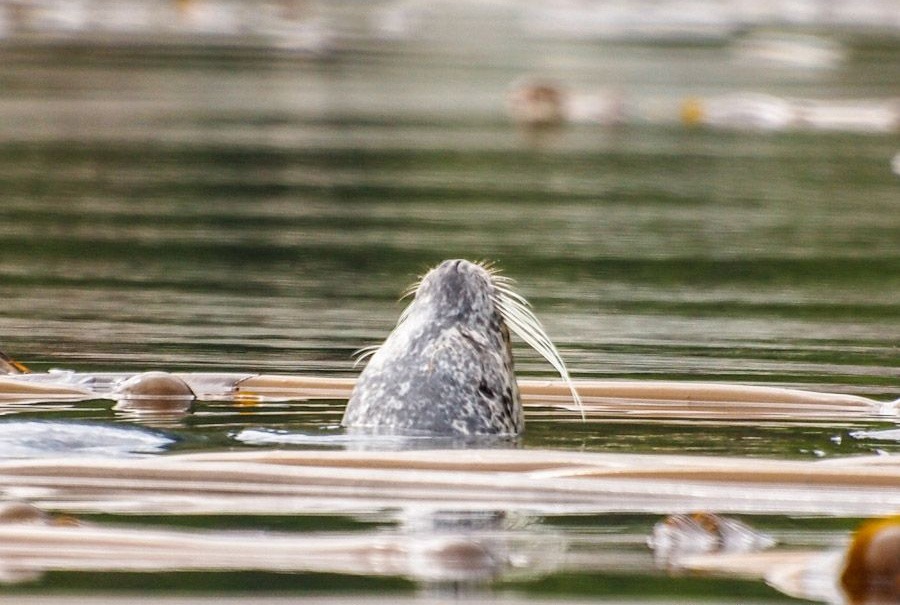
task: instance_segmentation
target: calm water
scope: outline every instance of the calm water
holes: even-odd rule
[[[771,133],[688,130],[677,124],[678,98],[746,89],[808,97],[887,97],[900,95],[900,50],[895,46],[856,47],[848,66],[821,74],[736,67],[722,48],[567,45],[549,42],[507,48],[487,63],[476,48],[453,52],[398,45],[318,59],[233,53],[226,57],[57,53],[40,49],[6,49],[0,67],[0,299],[0,347],[36,370],[135,371],[148,369],[354,375],[352,351],[383,339],[402,308],[398,295],[426,268],[450,256],[496,260],[530,300],[577,378],[675,379],[792,386],[896,400],[900,387],[900,184],[889,163],[900,147],[898,134]],[[702,423],[613,420],[577,424],[538,410],[530,417],[524,447],[619,452],[684,452],[806,459],[899,450],[900,442],[851,439],[851,430],[892,428],[893,422]],[[577,570],[503,582],[493,589],[539,596],[651,599],[671,597],[778,602],[783,598],[762,583],[668,576],[655,570],[643,540],[657,519],[637,514],[540,518],[540,528],[571,537],[576,552],[623,554],[624,562],[601,574]],[[617,86],[646,118],[618,127],[572,125],[540,147],[529,145],[503,115],[503,98],[512,80],[533,71],[548,72],[587,91]],[[186,588],[206,591],[412,590],[413,581],[320,574],[242,574],[50,574],[18,591]],[[341,402],[237,407],[210,403],[166,427],[181,438],[179,449],[238,448],[234,435],[246,427],[318,432],[340,420]],[[296,518],[128,519],[129,523],[310,531],[385,531],[393,523],[334,515]],[[752,521],[792,545],[833,546],[857,523],[854,519],[799,519],[772,516]],[[100,400],[47,411],[8,410],[7,416],[134,422]],[[520,376],[550,376],[553,371],[528,349],[516,345]]]

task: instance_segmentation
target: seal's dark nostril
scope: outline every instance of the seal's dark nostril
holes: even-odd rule
[[[458,269],[464,261],[463,259],[450,259],[442,262],[437,268],[447,270],[452,270],[454,271]]]

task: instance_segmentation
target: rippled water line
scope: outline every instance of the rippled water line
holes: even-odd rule
[[[383,339],[400,310],[393,300],[418,271],[450,254],[496,257],[520,283],[575,372],[583,376],[636,376],[795,386],[896,398],[895,306],[898,298],[896,180],[887,167],[896,145],[895,137],[691,132],[674,125],[622,129],[571,127],[545,150],[528,149],[502,116],[502,97],[511,79],[542,65],[582,89],[618,82],[638,106],[669,116],[684,95],[748,88],[798,96],[892,94],[896,57],[874,64],[855,48],[852,67],[825,76],[748,71],[728,61],[722,48],[634,48],[536,43],[524,53],[512,49],[500,65],[466,71],[473,57],[388,53],[360,64],[346,58],[324,67],[313,62],[232,62],[226,68],[194,60],[186,70],[158,57],[153,67],[130,66],[121,57],[98,67],[83,58],[63,58],[65,65],[3,63],[7,83],[0,104],[0,174],[7,200],[0,214],[1,348],[39,365],[77,366],[84,370],[163,369],[263,370],[353,376],[349,350]],[[762,422],[642,419],[601,413],[582,424],[574,411],[529,407],[525,449],[708,454],[810,460],[897,451],[897,443],[849,436],[849,432],[885,430],[891,423],[874,420],[807,422],[786,418]],[[168,425],[188,451],[254,449],[227,436],[249,428],[319,435],[334,432],[342,401],[243,406],[204,404]],[[542,589],[658,602],[674,592],[713,601],[763,586],[706,580],[693,588],[650,567],[649,551],[628,549],[634,575],[623,578],[602,570],[554,578]],[[588,549],[581,561],[610,561],[610,554],[594,549],[585,526],[607,529],[630,545],[647,534],[658,516],[585,514],[576,521],[550,514],[545,520]],[[743,520],[798,540],[840,541],[855,524],[847,519],[748,515]],[[147,426],[153,421],[111,410],[109,402],[6,409],[5,419],[42,417]],[[269,586],[307,595],[316,578],[300,575],[243,579],[232,571],[205,592]],[[137,585],[144,591],[176,581],[164,573],[141,581],[112,575],[106,578],[50,577],[32,589]],[[332,516],[297,514],[285,522],[290,532],[335,531],[359,520],[330,511]],[[272,521],[231,512],[208,520],[217,530],[235,523],[257,533]],[[550,369],[517,344],[519,376],[549,376]],[[150,518],[111,515],[96,521],[152,526]],[[323,590],[346,591],[353,577],[319,583]],[[366,510],[379,529],[393,527],[384,512]],[[190,522],[174,516],[154,523]],[[769,590],[759,600],[779,599]]]

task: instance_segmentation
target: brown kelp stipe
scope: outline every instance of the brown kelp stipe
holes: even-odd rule
[[[28,373],[31,371],[25,365],[15,361],[2,351],[0,351],[0,374],[21,374]]]
[[[589,416],[626,414],[632,417],[689,418],[750,418],[755,419],[814,418],[844,418],[858,416],[897,416],[897,402],[882,402],[856,395],[820,392],[778,387],[696,382],[616,380],[564,380],[518,379],[519,388],[525,407],[548,406],[583,411]],[[258,375],[244,378],[234,386],[234,397],[244,402],[259,400],[347,399],[355,383],[354,378],[271,375]],[[580,397],[579,404],[573,405],[571,394],[573,384]]]
[[[582,400],[582,408],[589,419],[622,415],[631,418],[683,419],[694,420],[717,419],[780,420],[878,418],[895,419],[898,415],[898,401],[881,401],[851,394],[822,392],[780,387],[699,382],[636,380],[574,380],[574,384]],[[235,373],[189,373],[173,373],[193,390],[198,402],[231,400],[243,405],[275,401],[348,400],[356,378],[314,376]],[[57,378],[55,374],[0,375],[0,402],[20,404],[35,401],[74,401],[88,399],[116,398],[112,392],[93,390],[84,386],[91,374],[67,373]],[[579,417],[581,409],[572,402],[571,383],[563,380],[518,379],[519,388],[525,409],[546,408]]]

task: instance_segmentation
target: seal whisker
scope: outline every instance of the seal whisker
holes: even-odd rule
[[[491,274],[492,281],[496,284],[500,284],[505,286],[509,286],[517,283],[515,279],[495,272]]]
[[[501,284],[509,285],[515,283],[515,280],[508,276],[502,274],[503,269],[497,266],[494,261],[479,261],[478,265],[482,267],[488,274],[491,280],[494,285]]]
[[[507,297],[513,300],[522,306],[531,309],[531,303],[521,295],[506,284],[494,284],[498,297],[495,297],[495,302],[502,302],[502,297]]]
[[[408,317],[412,311],[413,307],[412,303],[408,304],[401,312],[398,318],[397,323],[398,326],[404,322]]]
[[[505,289],[495,288],[497,293],[494,299],[494,303],[511,330],[544,358],[558,372],[569,388],[575,403],[579,408],[583,420],[586,420],[581,398],[576,389],[561,355],[547,334],[541,322],[533,313],[527,300],[519,294]]]
[[[355,368],[361,363],[373,355],[383,346],[379,344],[377,345],[369,345],[356,350],[351,355],[354,359],[353,367]]]
[[[405,289],[400,296],[400,301],[414,295],[418,290],[420,286],[422,281],[421,275],[416,281]]]

